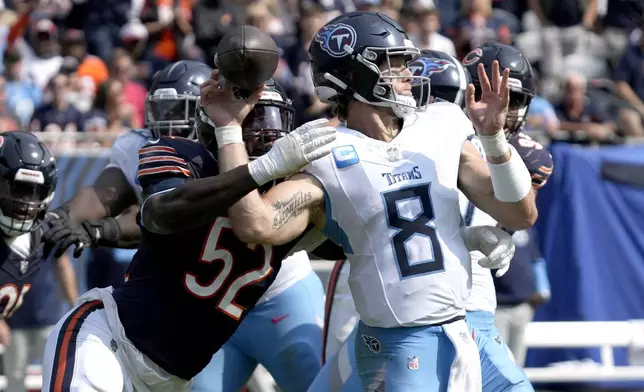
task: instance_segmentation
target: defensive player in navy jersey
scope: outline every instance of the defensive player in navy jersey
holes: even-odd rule
[[[203,371],[194,379],[193,392],[215,392],[240,391],[259,362],[270,372],[282,391],[293,392],[306,390],[321,368],[322,334],[324,291],[319,278],[313,270],[305,252],[298,252],[284,260],[275,280],[234,334]],[[249,154],[256,158],[264,154],[276,138],[289,132],[292,128],[294,108],[280,86],[270,80],[258,102],[241,125]],[[202,137],[207,135],[205,129],[215,130],[208,124],[209,120],[201,111],[196,120]]]
[[[135,219],[141,196],[141,187],[137,178],[138,150],[148,142],[163,135],[187,137],[193,131],[200,84],[210,76],[211,69],[204,64],[193,61],[180,61],[170,65],[155,75],[146,103],[147,129],[131,130],[120,135],[113,146],[108,165],[101,173],[93,186],[82,189],[73,199],[50,214],[55,227],[47,233],[47,240],[61,243],[58,254],[74,243],[95,246],[128,247],[137,245],[140,238],[140,229]],[[196,380],[194,390],[211,391],[239,389],[247,380],[259,361],[269,369],[285,391],[305,389],[319,371],[321,346],[320,324],[323,317],[323,288],[319,279],[312,269],[305,252],[299,252],[283,260],[283,267],[274,282],[260,300],[260,306],[237,337],[236,342],[227,346],[225,357],[223,352],[216,357],[203,375]],[[247,131],[288,132],[292,129],[293,107],[280,88],[271,88],[265,91],[253,110],[245,120],[244,126]],[[229,372],[223,377],[223,367],[232,361],[240,362],[233,372]],[[267,322],[273,335],[256,333],[255,329]],[[262,154],[265,146],[259,145],[251,149],[256,154]],[[209,125],[201,121],[202,134]],[[148,157],[147,163],[156,159]]]
[[[329,145],[335,138],[335,129],[327,126],[324,121],[305,125],[286,135],[279,134],[259,140],[273,145],[270,150],[247,165],[220,175],[216,157],[217,149],[232,141],[228,128],[197,127],[199,143],[180,137],[163,137],[152,141],[139,150],[138,180],[143,190],[140,215],[141,241],[129,269],[129,278],[120,288],[92,289],[79,300],[79,304],[57,324],[47,344],[43,366],[43,391],[63,391],[73,389],[100,391],[136,390],[141,391],[185,391],[190,389],[191,381],[209,362],[214,354],[231,336],[248,313],[274,280],[284,258],[295,251],[321,242],[318,233],[308,230],[301,236],[280,246],[248,245],[236,238],[226,217],[228,207],[251,190],[298,171],[308,163],[330,153]],[[235,100],[229,85],[226,98],[215,103],[241,124],[264,92],[260,87],[247,100]]]
[[[41,241],[42,229],[39,224],[53,196],[57,180],[57,171],[54,158],[46,146],[40,142],[36,136],[27,132],[13,131],[0,134],[0,227],[2,239],[0,246],[0,319],[8,318],[22,305],[24,295],[31,289],[31,279],[48,257],[51,249]]]

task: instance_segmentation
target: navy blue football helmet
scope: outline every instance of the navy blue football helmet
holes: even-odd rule
[[[417,101],[423,102],[427,100],[422,94],[431,94],[430,102],[445,101],[456,104],[464,108],[465,106],[465,94],[467,87],[471,80],[468,70],[455,58],[447,53],[434,50],[422,50],[420,56],[408,64],[409,68],[414,75],[424,76],[429,78],[429,88],[422,88],[420,80],[414,80],[412,90]]]
[[[250,159],[255,159],[268,151],[276,140],[284,136],[292,130],[293,124],[294,107],[282,88],[271,78],[267,83],[259,100],[246,117],[242,124],[242,133]],[[196,120],[196,135],[199,142],[215,154],[218,148],[214,134],[214,125],[199,105]]]
[[[183,60],[168,65],[154,76],[146,101],[146,125],[157,138],[163,135],[169,135],[185,137],[189,136],[193,129],[196,110],[200,93],[199,86],[210,77],[212,69],[202,62]]]
[[[20,131],[13,131],[0,134],[0,228],[5,235],[11,237],[20,235],[31,231],[37,221],[43,217],[49,203],[53,198],[57,180],[57,171],[55,159],[47,147],[32,133]]]
[[[383,73],[379,67],[389,65],[385,69],[390,68],[392,58],[402,56],[407,63],[420,55],[420,50],[415,47],[400,24],[388,16],[380,13],[359,11],[349,13],[336,17],[320,29],[314,38],[309,49],[312,73],[316,94],[321,101],[326,103],[336,101],[340,96],[376,106],[392,108],[395,115],[401,117],[425,105],[418,102],[411,96],[397,94],[393,88],[393,79],[427,80],[422,76],[391,76]]]
[[[497,43],[488,43],[471,51],[463,58],[462,63],[469,70],[475,89],[475,99],[480,99],[482,92],[477,70],[478,64],[483,64],[487,75],[491,81],[492,62],[498,59],[501,71],[506,68],[510,69],[509,81],[510,95],[509,111],[506,120],[506,131],[508,135],[519,130],[526,118],[531,101],[535,94],[535,85],[532,68],[529,62],[519,50],[509,45]]]

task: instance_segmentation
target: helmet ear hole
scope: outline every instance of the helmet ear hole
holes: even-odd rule
[[[336,89],[329,86],[322,85],[314,88],[315,93],[318,98],[321,102],[325,103],[329,103],[333,102],[335,97],[339,94]]]

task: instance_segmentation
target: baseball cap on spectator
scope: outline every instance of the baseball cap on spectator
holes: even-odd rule
[[[42,36],[46,36],[49,38],[58,38],[58,31],[56,26],[51,20],[47,19],[41,19],[37,20],[33,27],[33,31],[35,35],[39,37]]]
[[[69,44],[83,44],[86,42],[85,39],[85,35],[83,31],[84,30],[76,29],[68,29],[65,34],[65,41]]]

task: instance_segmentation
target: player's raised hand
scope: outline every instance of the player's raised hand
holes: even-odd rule
[[[260,98],[264,88],[264,84],[253,91],[249,98],[245,99],[237,99],[234,95],[233,91],[234,87],[231,83],[226,83],[220,75],[218,70],[213,70],[211,77],[200,86],[200,103],[206,114],[216,127],[233,126],[241,126],[245,118]]]
[[[501,77],[499,62],[495,60],[492,64],[492,80],[491,83],[487,75],[483,64],[479,64],[477,70],[482,92],[478,102],[475,97],[475,88],[473,84],[469,84],[466,93],[466,106],[469,117],[473,124],[477,132],[481,135],[486,135],[491,136],[503,131],[508,111],[509,99],[510,92],[509,85],[509,69],[505,69]]]
[[[471,251],[480,251],[485,257],[477,261],[481,267],[489,269],[497,269],[496,277],[501,277],[506,273],[510,266],[510,264],[515,252],[515,246],[512,239],[512,236],[500,228],[492,226],[473,226],[469,227],[465,227],[461,229],[461,234],[467,247]]]
[[[304,124],[275,142],[272,148],[264,155],[256,159],[249,164],[249,169],[253,177],[260,185],[274,179],[282,178],[297,172],[309,163],[330,154],[332,142],[336,139],[336,128],[329,125],[329,119],[319,119]]]

